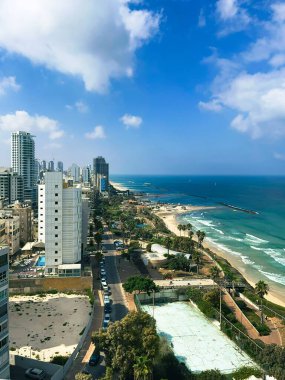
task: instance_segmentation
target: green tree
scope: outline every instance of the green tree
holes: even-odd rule
[[[151,362],[146,356],[141,356],[137,358],[135,363],[133,367],[134,371],[134,380],[147,380],[150,378],[151,372],[152,363]]]
[[[194,262],[197,266],[197,275],[199,272],[199,266],[201,262],[201,253],[197,251],[195,251],[192,256],[193,263]]]
[[[181,232],[183,228],[183,225],[182,224],[178,224],[177,229],[178,229],[180,233],[180,237],[181,236]]]
[[[97,245],[97,250],[101,249],[100,248],[100,246],[102,242],[102,234],[98,232],[97,231],[94,237],[95,241]]]
[[[148,295],[152,292],[157,290],[157,287],[153,280],[149,278],[141,276],[132,276],[127,279],[127,280],[123,285],[124,290],[129,293],[138,292],[147,292]]]
[[[212,266],[210,269],[210,273],[211,277],[214,281],[218,279],[220,276],[220,272],[221,272],[219,268],[216,266]]]
[[[75,375],[75,380],[92,380],[93,378],[94,377],[90,374],[78,373]]]
[[[159,338],[156,329],[155,320],[148,314],[144,312],[130,312],[121,320],[115,322],[109,326],[107,330],[103,330],[93,333],[92,340],[98,348],[99,350],[104,352],[107,367],[111,367],[120,380],[125,380],[133,377],[134,375],[135,364],[137,363],[139,357],[145,357],[149,362],[149,369],[152,369],[154,359],[159,351]]]
[[[262,280],[259,280],[255,285],[255,290],[256,294],[257,294],[262,298],[264,298],[265,295],[268,294],[269,289],[269,285]]]
[[[166,237],[164,241],[164,243],[168,251],[167,256],[168,258],[169,256],[169,252],[171,245],[172,241],[170,237]]]

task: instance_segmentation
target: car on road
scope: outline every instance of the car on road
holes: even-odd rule
[[[100,272],[101,276],[106,276],[106,271],[103,269],[102,268]]]
[[[91,356],[89,360],[89,364],[90,366],[94,366],[98,364],[100,360],[100,354],[95,351],[94,351]]]
[[[104,304],[106,304],[110,303],[110,299],[108,295],[104,295]]]
[[[106,282],[104,283],[102,283],[102,288],[104,292],[104,295],[106,291],[107,292],[109,293],[109,288]]]
[[[106,313],[111,313],[112,309],[110,302],[109,304],[105,304],[104,307],[105,314]]]
[[[26,377],[31,379],[42,380],[46,378],[46,372],[44,370],[37,368],[30,368],[25,371],[25,375]]]

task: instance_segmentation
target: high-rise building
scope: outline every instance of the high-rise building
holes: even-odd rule
[[[106,179],[106,190],[108,190],[109,182],[109,165],[102,156],[96,157],[98,158],[93,159],[93,166],[94,180],[94,184],[99,190],[100,186],[100,179],[101,177],[105,177]]]
[[[36,188],[35,165],[35,145],[33,137],[30,133],[19,131],[12,133],[11,154],[11,160],[13,172],[19,174],[23,179],[23,183],[24,201],[31,201],[33,205],[36,203]]]
[[[82,210],[81,187],[68,187],[63,182],[63,176],[61,172],[45,172],[44,183],[39,185],[38,214],[39,227],[38,230],[38,240],[45,243],[46,274],[60,274],[61,269],[66,271],[67,265],[62,269],[62,264],[73,264],[79,262],[81,258],[82,224]]]
[[[10,379],[9,358],[9,341],[8,318],[8,264],[9,262],[8,257],[9,251],[8,247],[0,246],[0,379]]]
[[[83,167],[82,170],[82,182],[85,183],[89,183],[90,181],[90,172],[89,167]]]
[[[40,178],[41,165],[39,160],[37,159],[35,159],[35,172],[36,182],[38,182]]]
[[[46,161],[44,160],[42,160],[41,165],[41,169],[42,171],[46,171],[47,169]]]
[[[4,205],[8,205],[13,203],[17,200],[21,202],[24,198],[23,189],[23,178],[16,173],[13,173],[11,168],[0,167],[0,197]]]
[[[73,176],[74,182],[80,182],[80,167],[76,164],[73,163],[70,170],[71,174],[72,178]]]
[[[62,172],[63,172],[63,162],[59,161],[57,163],[57,171]]]
[[[48,171],[53,172],[54,170],[54,160],[53,162],[52,160],[48,162]]]

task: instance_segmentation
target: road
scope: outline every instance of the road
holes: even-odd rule
[[[102,244],[108,252],[104,254],[105,258],[105,266],[107,275],[107,279],[111,294],[110,296],[112,304],[111,320],[114,321],[122,319],[126,315],[128,311],[116,263],[116,254],[111,233],[105,229]],[[81,371],[86,370],[93,375],[93,380],[100,378],[105,373],[105,366],[104,357],[102,356],[99,364],[94,367],[89,366],[88,363],[84,363],[83,360],[90,346],[92,331],[99,329],[102,325],[102,317],[103,307],[99,305],[99,301],[96,295],[100,286],[98,279],[98,266],[93,257],[91,261],[94,282],[93,286],[95,294],[95,308],[94,319],[89,333],[87,336],[82,348],[79,353],[67,375],[65,377],[66,380],[73,380],[76,373]]]

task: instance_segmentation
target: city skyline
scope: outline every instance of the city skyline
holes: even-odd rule
[[[98,13],[93,3],[89,0],[84,3],[63,1],[60,5],[55,1],[46,2],[45,6],[30,12],[33,7],[32,0],[25,2],[25,6],[13,0],[2,2],[0,6],[0,21],[2,26],[0,34],[1,62],[0,89],[0,134],[1,144],[0,159],[3,166],[9,166],[10,133],[19,130],[27,131],[36,136],[36,158],[63,162],[67,168],[74,162],[81,166],[91,163],[93,158],[101,155],[107,158],[113,173],[172,174],[285,174],[284,162],[285,108],[284,100],[285,56],[284,40],[285,6],[279,1],[262,1],[257,4],[236,0],[192,1],[121,2],[117,0],[108,2],[100,1],[101,22],[97,21]],[[11,14],[24,16],[18,25],[9,19]],[[85,21],[78,22],[78,12]],[[70,39],[73,30],[78,32]]]

